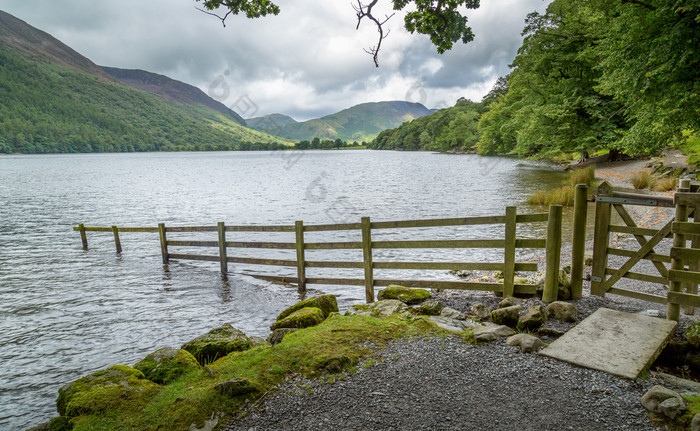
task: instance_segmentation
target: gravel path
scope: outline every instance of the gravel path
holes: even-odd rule
[[[656,430],[640,403],[641,396],[653,385],[663,383],[652,374],[648,380],[628,381],[600,372],[584,369],[534,354],[521,354],[518,348],[507,346],[503,340],[485,345],[473,346],[456,337],[443,338],[418,338],[393,342],[374,359],[357,367],[358,371],[331,384],[297,377],[286,381],[257,408],[249,410],[247,416],[230,424],[226,431],[295,430],[299,429],[388,430],[422,429],[439,430]],[[573,302],[579,309],[578,323],[601,307],[665,317],[665,305],[612,295],[603,298],[589,295],[589,282],[584,282],[584,298]],[[448,306],[469,313],[472,305],[478,301],[495,309],[500,299],[491,293],[444,291],[435,296]],[[643,160],[605,165],[597,170],[598,176],[611,182],[613,186],[629,188],[629,176],[646,165]],[[629,211],[641,227],[661,226],[674,210],[632,206]],[[664,296],[667,286],[622,279],[616,286]],[[636,250],[639,246],[631,235],[613,234],[614,247]],[[545,328],[564,332],[574,325],[549,320]],[[656,270],[649,262],[642,261],[632,271],[654,274]],[[677,336],[681,336],[683,328],[700,318],[682,314]],[[626,258],[610,256],[609,267],[620,267]],[[671,240],[664,240],[655,251],[667,254]],[[534,297],[524,302],[524,307],[543,303]],[[562,263],[568,262],[571,250],[563,250]],[[554,340],[546,335],[543,340],[548,343]]]

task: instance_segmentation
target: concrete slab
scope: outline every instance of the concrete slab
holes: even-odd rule
[[[671,339],[677,323],[669,320],[601,308],[544,349],[539,354],[583,367],[606,372],[623,378],[636,379],[645,369],[651,365],[666,344]]]

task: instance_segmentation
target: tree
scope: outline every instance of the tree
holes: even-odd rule
[[[468,18],[462,14],[460,8],[475,9],[479,8],[480,0],[391,0],[394,11],[409,10],[404,19],[404,27],[411,33],[416,32],[427,35],[440,54],[452,48],[454,43],[461,40],[464,44],[474,40],[474,35],[471,29],[467,24]],[[270,0],[194,0],[203,3],[206,12],[219,18],[225,27],[226,20],[232,15],[244,14],[248,18],[256,18],[263,17],[269,14],[276,15],[280,13],[280,8]],[[373,58],[375,65],[379,67],[378,56],[382,42],[388,35],[383,26],[394,14],[379,18],[374,15],[374,9],[380,0],[371,0],[368,4],[358,0],[354,6],[357,17],[357,29],[365,18],[376,26],[379,34],[377,44],[373,47],[366,50]],[[215,11],[223,8],[223,15],[208,11]]]

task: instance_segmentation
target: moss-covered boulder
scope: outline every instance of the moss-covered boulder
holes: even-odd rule
[[[229,324],[225,324],[220,327],[212,330],[184,344],[181,348],[192,354],[200,364],[205,365],[227,355],[232,352],[249,350],[252,346],[252,341],[241,331]]]
[[[696,348],[700,348],[700,322],[695,322],[687,327],[685,330],[685,335],[687,340],[689,344]]]
[[[369,304],[359,304],[351,306],[344,315],[349,316],[360,315],[381,318],[385,318],[395,314],[403,315],[408,313],[409,309],[407,305],[401,301],[393,299],[382,300]]]
[[[148,355],[141,361],[134,365],[134,368],[142,372],[148,380],[161,384],[166,384],[174,380],[184,374],[192,370],[199,368],[199,364],[196,358],[192,354],[185,350],[179,349],[164,348],[152,353]]]
[[[518,321],[519,313],[522,309],[522,307],[518,305],[502,308],[497,309],[491,312],[490,317],[493,322],[499,325],[503,325],[511,327],[515,327]]]
[[[445,306],[444,304],[438,301],[426,301],[416,307],[417,312],[422,315],[433,316],[440,316],[441,312]]]
[[[84,415],[96,414],[108,410],[112,410],[127,406],[128,403],[140,404],[157,393],[163,387],[145,378],[144,374],[140,371],[124,365],[117,365],[82,378],[64,386],[59,389],[59,396],[56,403],[59,414],[65,418],[72,418]]]
[[[286,309],[280,313],[276,320],[280,321],[297,311],[304,308],[319,308],[323,313],[324,319],[328,317],[331,313],[339,311],[335,295],[323,295],[314,297],[298,303]]]
[[[326,319],[324,313],[321,309],[314,307],[307,307],[296,311],[284,318],[272,324],[270,328],[273,331],[280,328],[296,328],[300,329],[315,326],[321,323]]]
[[[256,386],[251,383],[248,379],[242,378],[235,378],[226,382],[215,385],[214,388],[217,392],[230,397],[234,397],[244,395],[251,393],[257,392],[259,391]]]
[[[545,309],[542,305],[537,305],[532,307],[528,308],[526,314],[520,317],[517,324],[517,328],[521,330],[535,330],[541,327],[547,320],[547,313]]]
[[[391,285],[379,292],[378,297],[377,295],[378,300],[382,300],[393,299],[401,301],[409,305],[413,305],[421,303],[431,297],[431,295],[427,290],[423,289],[412,288],[396,285]]]

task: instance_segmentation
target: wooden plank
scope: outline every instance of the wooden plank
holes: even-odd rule
[[[192,226],[190,227],[168,227],[166,231],[169,233],[181,233],[202,232],[218,232],[218,226]]]
[[[406,220],[402,221],[396,221],[376,222],[372,223],[371,228],[376,229],[412,228],[425,227],[439,227],[465,225],[499,224],[505,222],[505,216],[483,216],[481,217],[449,218],[445,219]]]
[[[80,232],[83,249],[84,250],[88,250],[88,242],[86,232],[86,228],[83,224],[79,224],[78,228]]]
[[[671,259],[675,259],[697,261],[700,257],[700,249],[694,248],[672,247],[670,253]]]
[[[226,258],[228,262],[252,265],[265,265],[274,266],[293,267],[297,268],[297,260],[266,259],[258,258],[233,257],[230,256]]]
[[[305,250],[334,250],[357,249],[362,249],[363,247],[362,242],[327,242],[323,243],[305,243]]]
[[[656,245],[670,232],[673,221],[669,222],[652,237],[631,257],[613,274],[604,282],[600,285],[599,289],[604,292],[610,289],[614,284],[616,282],[647,254],[651,252]]]
[[[222,274],[227,274],[228,272],[227,250],[226,243],[226,227],[224,222],[219,222],[217,226],[218,232],[218,243],[220,262],[220,269]]]
[[[637,193],[622,192],[616,191],[612,191],[612,197],[626,198],[631,199],[640,199],[644,200],[648,199],[652,199],[657,201],[656,207],[665,207],[672,208],[675,206],[674,203],[673,198],[664,196],[653,195]]]
[[[371,222],[369,217],[364,217],[361,219],[362,229],[362,243],[363,253],[364,275],[364,281],[366,297],[366,301],[369,303],[374,302],[375,295],[374,294],[374,286],[375,284],[373,272],[373,255],[372,251],[373,245],[371,235]]]
[[[349,269],[356,268],[361,269],[365,267],[363,262],[337,261],[306,261],[306,267],[311,268],[326,268]]]
[[[653,229],[645,228],[629,226],[609,225],[609,231],[612,232],[632,234],[638,236],[652,236],[656,234],[659,230]],[[672,238],[672,233],[669,233],[665,238]]]
[[[622,205],[613,205],[616,211],[627,225],[631,227],[636,227],[636,224],[631,216],[627,211]],[[653,264],[659,273],[663,277],[667,277],[667,269],[662,263],[656,262],[652,260]],[[647,239],[642,235],[633,235],[640,246],[643,246],[647,243]],[[653,253],[653,250],[650,251]]]
[[[677,233],[689,235],[700,235],[700,223],[692,222],[675,222],[673,225],[672,232]]]
[[[119,231],[117,226],[112,226],[113,236],[114,234],[115,245],[117,255],[122,253],[122,248],[119,235]]]
[[[662,262],[671,263],[671,256],[658,254],[649,252],[641,259],[657,262]],[[611,255],[614,255],[626,257],[631,257],[635,255],[636,251],[630,250],[621,249],[613,248],[608,248],[607,253]]]
[[[675,222],[682,223],[688,221],[688,204],[684,202],[683,195],[691,195],[696,201],[690,203],[694,208],[699,202],[700,195],[687,193],[690,189],[690,180],[684,179],[680,181],[678,190],[674,196],[674,203],[676,203],[675,218]],[[682,288],[682,282],[674,279],[678,275],[676,272],[684,269],[684,260],[677,257],[672,259],[670,266],[668,277],[670,281],[669,288],[669,292],[681,292]],[[678,321],[680,317],[680,304],[668,303],[667,308],[667,319]],[[686,246],[686,240],[685,235],[675,232],[672,247],[677,248],[681,248]],[[683,281],[694,282],[698,282],[691,279]],[[693,275],[698,273],[689,273]]]
[[[682,189],[679,185],[679,191],[674,194],[674,205],[691,206],[695,206],[700,205],[700,193],[695,193],[687,191],[684,188],[682,192],[681,189]]]
[[[136,227],[129,228],[127,227],[120,227],[118,232],[129,232],[152,233],[157,233],[159,232],[158,228]],[[85,232],[112,232],[112,227],[85,227]],[[80,226],[73,227],[73,231],[80,231]]]
[[[562,238],[562,215],[563,209],[561,205],[550,205],[546,250],[545,282],[542,301],[546,303],[550,303],[556,301],[558,296],[558,285]]]
[[[175,260],[189,260],[204,261],[219,262],[221,257],[213,255],[204,255],[182,254],[169,254],[169,258]]]
[[[514,292],[515,255],[516,227],[516,223],[517,211],[516,207],[510,206],[506,208],[506,212],[504,250],[504,262],[503,279],[504,283],[503,292],[504,297],[508,297],[513,296]]]
[[[312,232],[333,231],[356,230],[361,230],[361,223],[350,223],[346,224],[333,224],[311,225],[304,225],[305,232]]]
[[[613,287],[608,290],[607,294],[608,293],[627,297],[634,298],[656,303],[663,304],[667,304],[667,297],[658,296],[640,292],[623,289]]]
[[[226,243],[226,247],[235,248],[266,249],[279,249],[296,250],[296,243],[269,242],[230,242],[230,241]]]
[[[682,270],[670,269],[669,274],[668,280],[672,282],[679,282],[700,283],[700,272]]]
[[[287,225],[273,225],[269,226],[259,225],[260,226],[252,225],[246,225],[242,226],[227,226],[226,230],[230,232],[295,232],[295,226]]]
[[[473,270],[496,271],[504,271],[504,264],[496,262],[495,263],[485,262],[374,262],[374,269],[393,269],[416,270]],[[537,271],[539,266],[535,263],[515,263],[515,271]]]
[[[297,268],[298,287],[301,292],[306,291],[306,282],[305,261],[304,238],[304,226],[303,221],[296,221],[295,226],[296,246]]]
[[[631,272],[629,271],[622,276],[625,278],[631,279],[659,284],[664,285],[668,285],[668,279],[663,277],[655,276],[641,273]],[[606,274],[612,274],[616,272],[618,268],[606,268]]]
[[[212,247],[219,248],[219,241],[202,241],[180,240],[168,240],[167,243],[168,246],[183,247]]]
[[[518,223],[544,222],[548,222],[549,214],[547,213],[540,213],[538,214],[522,214],[517,216],[516,221]]]
[[[161,248],[162,258],[163,265],[167,265],[169,260],[168,245],[166,230],[165,224],[160,222],[159,227],[159,235]]]
[[[678,292],[668,292],[668,302],[680,305],[683,305],[687,307],[691,307],[695,308],[700,306],[700,295],[690,293]]]
[[[574,213],[572,231],[571,275],[571,283],[570,288],[572,299],[579,299],[582,297],[583,275],[585,256],[586,233],[588,184],[578,184],[575,189],[574,204]]]

